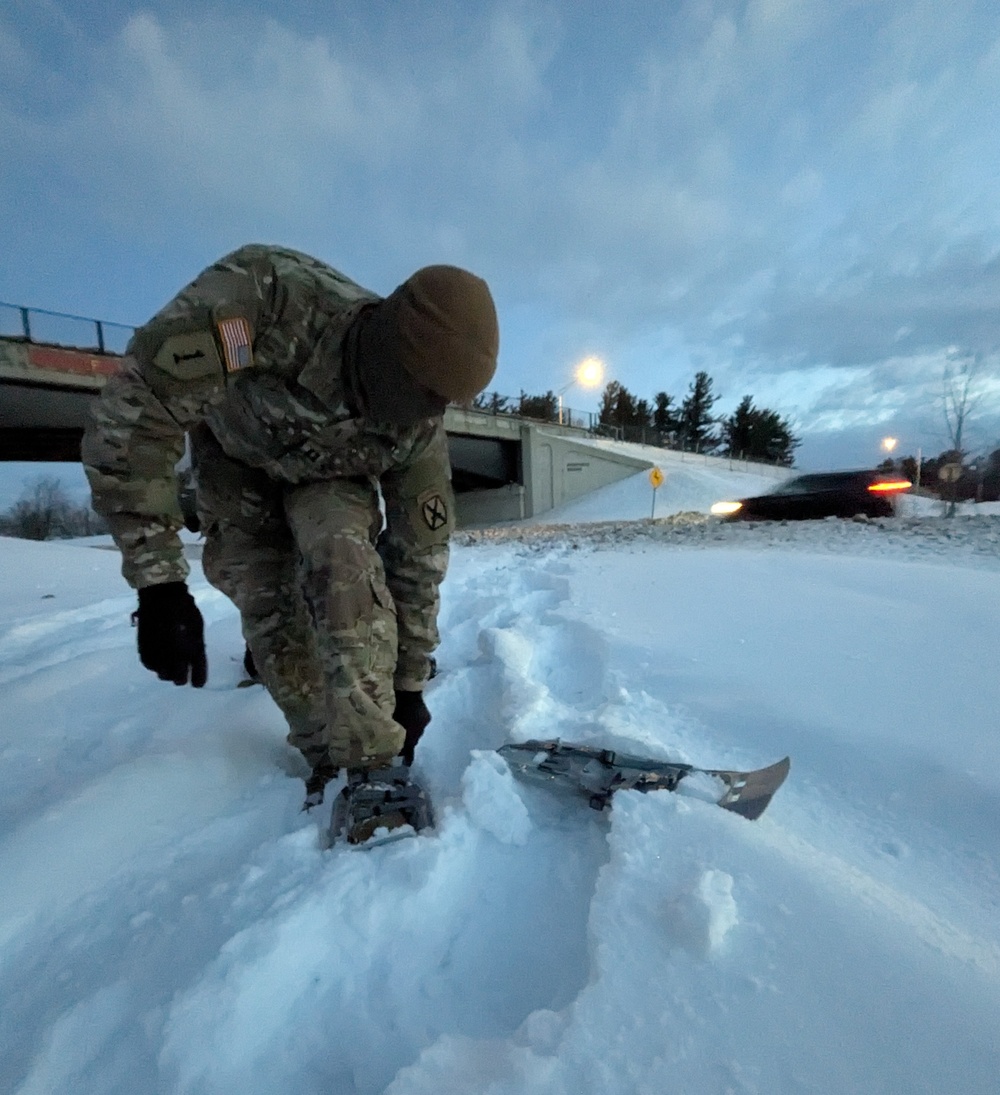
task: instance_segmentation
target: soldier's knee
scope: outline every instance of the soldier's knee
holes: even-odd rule
[[[373,584],[373,564],[374,552],[371,547],[351,537],[332,535],[325,538],[318,551],[314,550],[310,559],[306,559],[303,580],[304,591],[317,623],[326,623],[333,631],[344,633],[370,624],[376,605],[376,599]]]

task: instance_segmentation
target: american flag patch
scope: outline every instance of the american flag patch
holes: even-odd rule
[[[242,316],[219,320],[217,325],[222,347],[227,374],[235,372],[251,365],[253,361],[252,348],[252,336],[249,324]]]

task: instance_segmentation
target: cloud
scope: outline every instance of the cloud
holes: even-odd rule
[[[810,0],[701,0],[654,6],[636,3],[616,18],[614,44],[585,10],[553,0],[520,0],[471,10],[459,4],[405,23],[382,12],[316,15],[308,32],[276,6],[271,15],[236,17],[212,10],[183,19],[149,10],[130,15],[109,36],[57,27],[72,47],[72,71],[64,76],[24,34],[0,23],[0,123],[18,157],[4,169],[26,240],[42,240],[54,208],[93,231],[147,241],[178,267],[250,239],[273,239],[319,253],[379,290],[388,290],[416,264],[443,259],[471,266],[488,276],[510,314],[527,317],[510,383],[532,383],[544,362],[573,355],[576,341],[628,365],[621,381],[646,394],[704,366],[740,394],[785,375],[799,379],[784,386],[803,413],[877,416],[900,405],[895,394],[951,344],[982,354],[996,351],[1000,189],[994,144],[1000,121],[1000,16],[971,0],[815,3]],[[44,109],[27,94],[44,72]],[[136,310],[162,303],[158,283]],[[629,37],[630,12],[643,37]]]
[[[4,85],[13,86],[21,84],[28,78],[31,68],[28,57],[21,43],[12,31],[0,22],[0,80]]]
[[[172,222],[180,210],[192,229],[223,220],[230,225],[258,221],[282,228],[328,222],[362,222],[377,235],[397,210],[411,202],[417,216],[476,180],[476,164],[496,170],[510,130],[543,94],[544,42],[535,53],[530,30],[499,14],[484,25],[467,56],[414,66],[409,59],[355,53],[331,33],[302,34],[268,17],[255,27],[211,16],[172,23],[149,12],[131,16],[111,41],[91,43],[88,79],[53,118],[5,105],[23,153],[72,176],[107,218],[145,229],[157,215]]]
[[[759,323],[741,325],[749,350],[772,364],[787,363],[791,358],[848,367],[868,365],[906,355],[915,356],[956,344],[970,352],[991,355],[1000,352],[1000,252],[966,244],[955,246],[933,260],[926,260],[911,271],[897,273],[883,269],[858,268],[809,296],[791,287],[775,292],[767,314]]]

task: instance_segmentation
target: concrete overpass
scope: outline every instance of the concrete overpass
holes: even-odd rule
[[[538,516],[577,497],[651,467],[650,461],[603,451],[587,443],[586,431],[504,415],[450,407],[445,416],[460,525],[470,526]],[[85,319],[0,306],[0,461],[79,461],[82,434],[91,402],[117,368],[122,355],[109,350],[109,330],[125,348],[120,334],[128,329]],[[37,340],[37,316],[77,321],[76,346]]]

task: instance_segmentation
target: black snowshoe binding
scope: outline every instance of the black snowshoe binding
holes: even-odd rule
[[[328,758],[323,758],[314,766],[310,775],[305,779],[305,797],[302,808],[303,812],[307,812],[323,803],[326,785],[336,777],[337,772]]]
[[[409,835],[433,825],[433,818],[429,801],[424,791],[411,780],[408,766],[398,766],[349,774],[347,783],[334,802],[329,831],[330,844],[345,840],[351,844],[375,844]]]
[[[244,678],[237,685],[238,688],[247,688],[264,683],[258,671],[252,654],[248,645],[246,645],[243,660]]]

